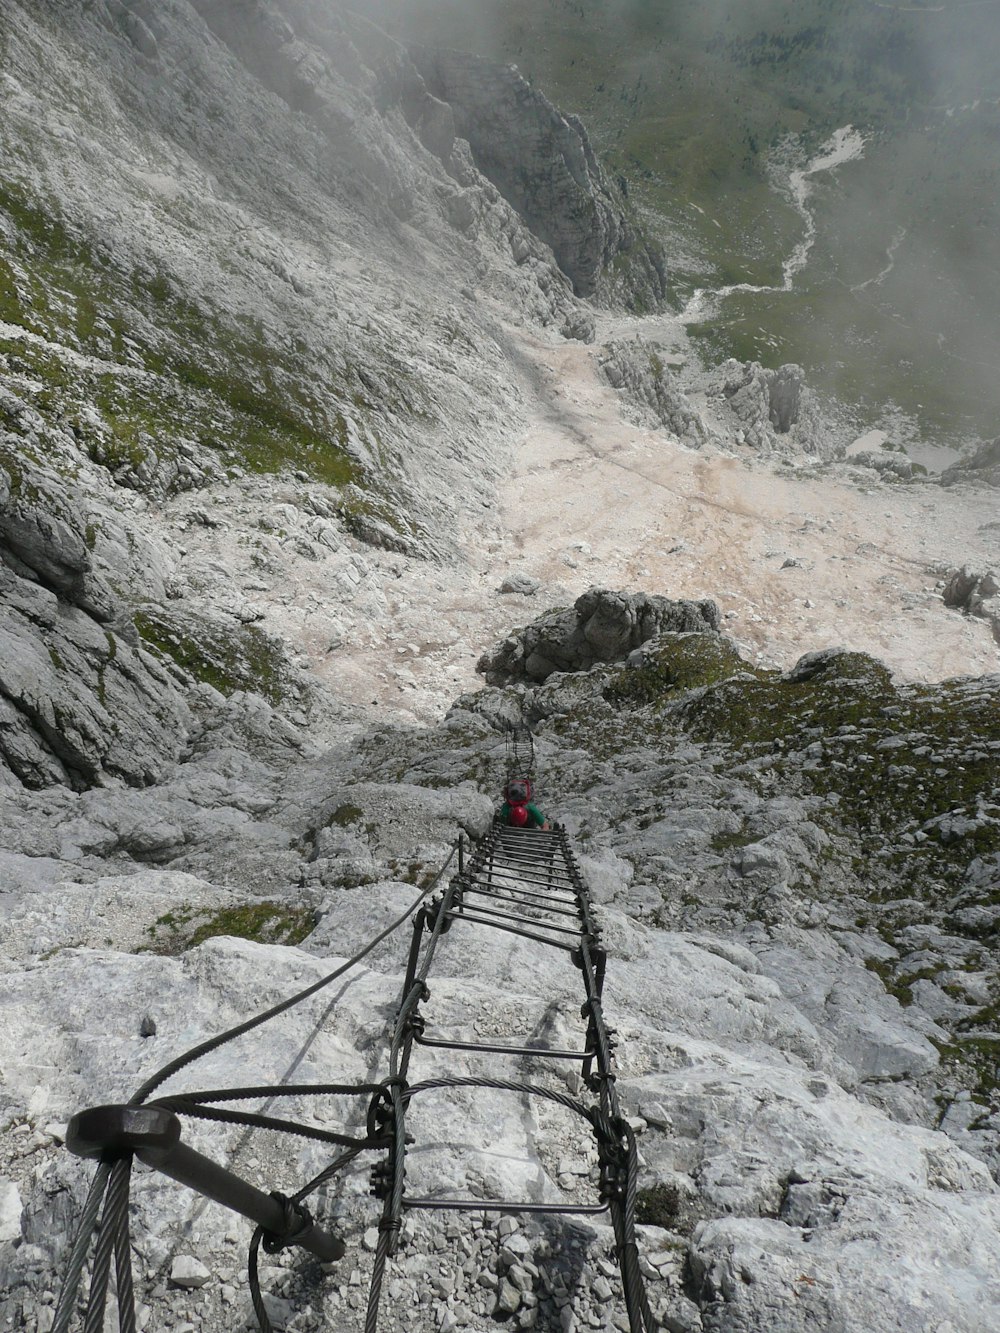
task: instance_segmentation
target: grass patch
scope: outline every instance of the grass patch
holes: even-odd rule
[[[992,678],[950,681],[934,685],[896,685],[885,666],[863,653],[843,652],[821,662],[811,678],[795,680],[742,661],[731,642],[712,635],[665,635],[649,647],[643,666],[616,668],[602,693],[614,711],[606,719],[584,701],[569,704],[550,726],[571,745],[578,736],[596,762],[618,762],[628,747],[671,749],[680,740],[695,741],[717,756],[717,772],[739,767],[743,779],[768,793],[777,786],[813,799],[814,820],[831,836],[849,836],[856,871],[879,883],[891,872],[897,894],[945,899],[961,884],[971,859],[994,852],[1000,840],[1000,689]]]
[[[242,689],[258,693],[278,705],[286,698],[289,687],[289,672],[282,645],[255,626],[224,627],[189,616],[183,618],[164,614],[161,610],[148,607],[135,614],[135,624],[144,645],[162,658],[170,660],[196,680],[211,685],[226,697]]]
[[[334,487],[364,480],[361,467],[350,455],[348,413],[363,415],[350,369],[322,398],[314,392],[311,368],[303,363],[302,350],[271,346],[257,320],[225,320],[183,296],[164,273],[119,270],[52,208],[10,181],[0,182],[0,219],[11,242],[0,264],[0,319],[48,341],[50,349],[8,338],[0,349],[44,386],[34,400],[40,411],[62,418],[72,402],[94,401],[104,420],[104,432],[85,425],[81,432],[91,456],[129,484],[146,484],[151,463],[176,460],[181,440],[208,448],[225,464],[268,475],[293,468]],[[64,345],[109,363],[107,372],[65,365],[57,350]],[[397,411],[406,397],[401,386],[392,404]]]
[[[346,828],[360,822],[364,817],[364,811],[358,806],[347,804],[338,807],[329,818],[328,825],[335,825],[342,828]]]
[[[225,936],[272,944],[298,945],[316,928],[316,916],[312,909],[301,907],[293,908],[271,901],[264,901],[225,908],[213,914],[187,905],[166,913],[145,930],[150,939],[149,950],[162,954],[178,954],[193,948],[211,938]]]

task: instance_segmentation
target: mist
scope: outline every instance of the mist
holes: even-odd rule
[[[454,45],[514,64],[561,107],[581,115],[606,163],[624,179],[666,247],[678,307],[695,287],[740,283],[779,287],[782,265],[801,236],[802,221],[782,195],[775,149],[794,141],[808,154],[839,127],[852,123],[866,137],[865,155],[815,183],[816,243],[790,294],[725,302],[710,327],[696,330],[713,355],[804,363],[816,387],[835,393],[857,410],[862,426],[893,413],[911,416],[925,433],[955,442],[997,434],[1000,400],[994,369],[1000,349],[1000,183],[995,146],[1000,139],[1000,4],[895,7],[858,0],[812,0],[792,6],[781,0],[609,0],[372,0],[365,11],[402,40]]]

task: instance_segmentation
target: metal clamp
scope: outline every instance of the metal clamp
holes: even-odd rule
[[[67,1125],[66,1147],[78,1157],[110,1161],[133,1155],[145,1164],[260,1225],[266,1234],[268,1248],[296,1244],[328,1263],[341,1258],[347,1250],[344,1242],[315,1226],[307,1210],[280,1195],[270,1196],[181,1142],[181,1123],[176,1115],[164,1107],[150,1106],[109,1105],[91,1108],[75,1115]]]

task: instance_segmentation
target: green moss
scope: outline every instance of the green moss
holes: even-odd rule
[[[358,806],[346,804],[338,807],[330,817],[328,824],[346,828],[362,820],[365,812]]]
[[[1000,1108],[1000,1039],[981,1036],[961,1036],[950,1042],[942,1042],[930,1037],[931,1042],[938,1050],[944,1070],[950,1081],[956,1079],[971,1092],[974,1100],[988,1108]]]
[[[920,980],[933,980],[947,965],[943,962],[907,973],[897,973],[896,964],[888,960],[878,959],[868,959],[865,963],[866,968],[878,975],[888,993],[894,996],[903,1007],[909,1007],[913,1002],[913,984]]]
[[[291,907],[271,901],[262,901],[230,907],[213,914],[186,904],[164,914],[146,929],[152,951],[163,954],[177,954],[195,947],[211,938],[225,936],[272,944],[298,945],[316,928],[316,917],[311,908]]]
[[[15,353],[30,362],[29,372],[62,391],[95,400],[108,426],[108,438],[88,438],[91,456],[114,472],[137,472],[150,457],[174,458],[178,434],[199,440],[249,470],[270,475],[292,467],[337,488],[361,479],[361,471],[348,452],[348,420],[336,401],[350,402],[351,386],[345,381],[339,396],[336,385],[320,403],[299,355],[268,344],[258,323],[248,320],[225,323],[175,292],[166,274],[123,274],[97,259],[93,248],[50,207],[9,181],[0,183],[0,211],[13,238],[11,256],[0,262],[0,319],[20,326],[56,344],[66,343],[107,360],[132,363],[138,355],[155,379],[120,373],[98,374],[76,366],[71,377],[48,350],[19,344]],[[55,400],[49,405],[57,416],[67,404]]]
[[[712,836],[710,843],[712,850],[721,853],[728,853],[750,845],[757,840],[758,835],[742,831],[738,832],[719,832]]]
[[[268,943],[299,944],[316,928],[316,915],[310,908],[288,908],[272,902],[263,902],[225,909],[197,927],[191,936],[190,947],[194,947],[212,937],[229,936]]]
[[[663,704],[676,693],[714,684],[747,671],[747,666],[730,640],[712,634],[692,633],[665,636],[646,652],[641,666],[626,669],[618,673],[604,691],[605,700],[617,707],[636,707],[651,704]]]
[[[642,667],[614,669],[602,693],[615,712],[605,718],[584,700],[569,705],[548,724],[571,747],[578,738],[597,762],[619,762],[629,745],[671,748],[681,739],[703,746],[721,774],[738,767],[744,780],[769,795],[776,786],[810,799],[813,820],[830,836],[848,838],[854,871],[875,886],[891,875],[894,893],[946,900],[961,882],[971,858],[995,851],[1000,833],[1000,778],[992,746],[1000,745],[1000,692],[990,680],[945,682],[934,685],[896,685],[884,665],[862,653],[839,653],[819,663],[812,677],[796,680],[742,661],[731,644],[712,635],[668,635],[650,647]],[[651,799],[650,818],[657,818],[658,799]]]
[[[24,317],[18,293],[18,287],[14,272],[10,265],[0,258],[0,321],[19,325]]]
[[[226,696],[243,689],[262,694],[273,703],[281,703],[287,692],[287,669],[281,645],[255,626],[224,627],[192,617],[173,617],[158,609],[147,608],[135,614],[135,625],[145,645],[173,662],[200,682],[209,684]]]

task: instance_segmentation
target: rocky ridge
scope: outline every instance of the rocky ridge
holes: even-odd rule
[[[643,1151],[641,1260],[656,1310],[676,1333],[936,1326],[979,1333],[996,1315],[998,1119],[996,1075],[997,680],[904,684],[863,653],[825,649],[783,674],[743,654],[709,599],[593,590],[498,642],[494,683],[429,726],[376,725],[335,671],[324,688],[314,666],[345,643],[403,623],[398,588],[445,578],[462,553],[505,540],[494,496],[533,379],[511,325],[587,340],[594,316],[457,134],[462,102],[446,103],[408,55],[360,19],[327,4],[100,3],[77,13],[39,0],[5,9],[0,369],[0,623],[1,1003],[0,1327],[49,1333],[57,1283],[90,1173],[60,1146],[67,1117],[82,1106],[123,1097],[170,1056],[331,969],[406,907],[455,841],[486,828],[504,772],[503,723],[528,720],[537,728],[541,801],[572,830],[609,942],[608,1011],[619,1030],[619,1085]],[[609,1233],[601,1224],[515,1225],[488,1212],[467,1224],[416,1221],[389,1276],[385,1328],[623,1328]],[[134,1234],[141,1325],[214,1332],[251,1326],[243,1280],[246,1229],[144,1171],[136,1177]],[[379,1074],[405,958],[405,937],[383,943],[337,996],[224,1053],[182,1085]],[[440,1099],[430,1110],[423,1180],[489,1195],[515,1184],[570,1202],[591,1189],[595,1165],[565,1124],[497,1098],[478,1104]],[[578,1034],[575,981],[539,953],[482,941],[444,951],[432,988],[435,1019],[471,1035]],[[361,1327],[375,1216],[362,1171],[320,1200],[351,1256],[328,1274],[287,1254],[263,1268],[273,1324],[293,1330]],[[796,379],[728,365],[717,394],[665,367],[652,394],[696,411],[726,449],[794,454]],[[324,1164],[309,1145],[255,1141],[223,1127],[192,1132],[196,1144],[271,1187],[287,1188]],[[527,138],[543,123],[586,156],[580,132],[504,71],[506,107],[528,101]],[[394,647],[400,680],[425,646],[412,635]],[[556,1090],[574,1082],[534,1068]]]

